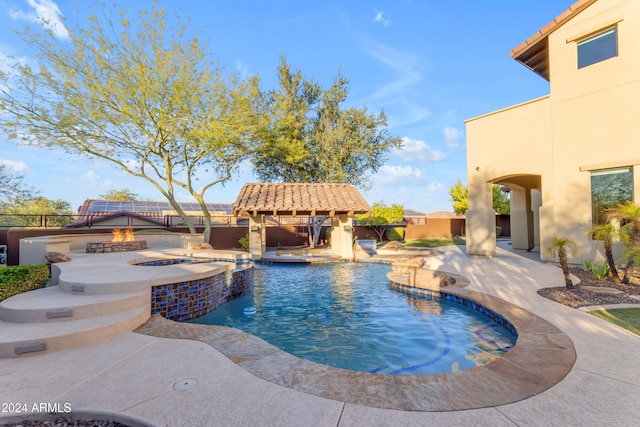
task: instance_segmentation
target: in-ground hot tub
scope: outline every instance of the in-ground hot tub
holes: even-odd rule
[[[249,259],[240,258],[233,260],[227,258],[197,257],[183,257],[179,258],[139,259],[130,264],[143,268],[177,268],[200,265],[203,273],[195,275],[190,272],[185,274],[180,281],[155,285],[151,289],[151,314],[159,314],[168,319],[180,321],[189,319],[203,315],[228,302],[253,291],[253,265]],[[213,268],[207,273],[209,263]]]

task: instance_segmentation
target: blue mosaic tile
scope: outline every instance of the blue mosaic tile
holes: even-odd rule
[[[441,299],[457,303],[471,308],[489,318],[506,329],[510,333],[517,338],[518,334],[516,328],[506,319],[501,315],[474,301],[457,295],[439,291],[435,291],[413,287],[408,285],[391,281],[391,286],[397,289],[412,295],[423,295],[435,299]]]
[[[242,295],[253,291],[253,268],[251,264],[242,268],[236,268],[232,274],[223,273],[207,278],[152,287],[152,314],[159,313],[172,320],[185,320],[202,315],[216,308],[229,300],[237,298]]]

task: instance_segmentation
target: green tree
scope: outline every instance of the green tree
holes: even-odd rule
[[[325,89],[317,82],[306,80],[299,70],[294,71],[283,56],[278,70],[279,88],[264,95],[267,121],[260,134],[261,143],[252,161],[257,175],[261,180],[271,182],[347,183],[366,188],[370,178],[383,165],[390,148],[401,146],[401,139],[390,135],[386,128],[387,118],[383,111],[378,114],[369,113],[366,108],[342,107],[348,96],[348,80],[340,74],[334,77],[331,86]]]
[[[381,202],[377,202],[372,205],[370,214],[355,215],[359,225],[371,227],[378,235],[379,241],[383,241],[383,237],[390,225],[400,223],[404,218],[404,206],[395,204],[388,206]]]
[[[468,209],[468,187],[458,180],[456,184],[449,189],[449,195],[454,212],[458,214],[464,214]],[[494,184],[492,188],[493,208],[498,214],[505,215],[510,215],[510,198],[502,189],[501,185]]]
[[[492,188],[493,198],[493,208],[497,214],[504,215],[510,215],[510,199],[507,193],[502,190],[502,186],[494,184]]]
[[[571,279],[568,264],[568,258],[567,254],[574,256],[577,254],[577,246],[574,242],[567,238],[561,237],[555,237],[548,239],[544,242],[545,252],[550,255],[554,255],[557,253],[565,281],[566,288],[571,290],[574,286]]]
[[[459,179],[456,184],[449,189],[449,195],[453,205],[453,209],[455,213],[460,214],[464,214],[468,209],[468,190],[467,186],[462,184],[462,183]]]
[[[104,200],[125,201],[133,201],[138,200],[138,194],[134,193],[126,187],[121,189],[113,189],[109,190],[105,193],[100,195],[99,197]]]
[[[40,196],[26,198],[12,198],[0,204],[0,210],[4,215],[2,221],[4,226],[25,228],[23,227],[60,227],[73,221],[74,218],[70,203],[61,199],[53,200]]]
[[[257,77],[242,82],[233,75],[226,75],[209,56],[206,45],[196,36],[188,38],[185,27],[167,29],[166,10],[159,10],[156,2],[149,11],[141,11],[136,18],[129,18],[125,9],[114,13],[99,3],[97,8],[99,15],[90,15],[88,28],[67,28],[69,40],[58,40],[52,31],[36,32],[27,27],[21,34],[25,43],[35,51],[37,65],[16,61],[9,72],[0,72],[0,112],[0,125],[14,139],[28,145],[62,148],[68,152],[106,161],[134,176],[150,183],[168,200],[192,233],[196,232],[194,224],[176,201],[176,191],[186,191],[200,204],[205,220],[204,239],[208,241],[211,229],[211,220],[203,196],[210,187],[228,180],[237,166],[251,152],[254,100],[258,85]]]
[[[390,135],[386,129],[387,119],[383,111],[378,114],[369,113],[366,108],[342,107],[348,96],[347,79],[340,74],[334,77],[331,85],[326,89],[316,82],[306,79],[299,70],[294,71],[283,56],[278,70],[279,88],[263,94],[265,123],[259,129],[259,137],[262,143],[257,149],[253,161],[254,171],[260,180],[270,182],[348,183],[361,187],[366,187],[372,174],[378,171],[383,164],[390,149],[401,145],[401,139]],[[327,217],[310,218],[309,231],[312,247],[317,244],[321,227]]]
[[[24,198],[34,194],[36,192],[24,183],[24,175],[11,169],[8,165],[0,162],[0,200],[7,200],[11,198]]]

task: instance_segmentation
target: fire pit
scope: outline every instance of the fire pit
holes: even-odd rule
[[[114,229],[112,233],[113,237],[111,240],[98,242],[90,242],[86,244],[86,253],[103,253],[120,252],[133,251],[147,249],[147,244],[146,240],[135,240],[135,237],[132,231],[128,229],[123,233],[120,229]]]

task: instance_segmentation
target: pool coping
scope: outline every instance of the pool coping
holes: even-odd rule
[[[541,393],[558,383],[570,372],[576,360],[575,348],[569,337],[548,321],[514,304],[490,295],[460,287],[450,287],[446,292],[474,301],[507,319],[517,329],[518,337],[515,346],[501,357],[487,364],[470,369],[448,373],[428,375],[402,375],[376,374],[335,368],[302,359],[285,352],[257,337],[237,329],[227,327],[175,322],[155,315],[134,332],[164,338],[189,339],[206,343],[252,374],[264,380],[305,393],[343,402],[371,407],[408,411],[452,411],[493,407],[523,400]]]

